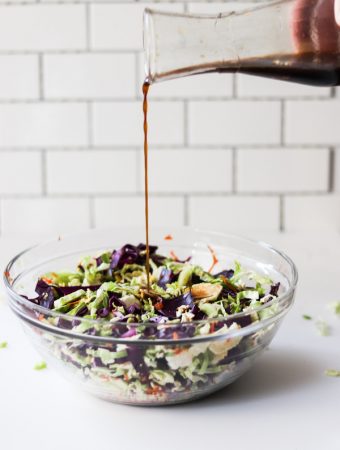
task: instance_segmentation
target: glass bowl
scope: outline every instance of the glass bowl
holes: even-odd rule
[[[292,304],[297,281],[297,270],[290,258],[266,244],[235,236],[186,228],[172,230],[173,241],[163,240],[170,230],[151,230],[151,242],[159,245],[159,253],[168,254],[172,249],[181,259],[191,255],[191,261],[207,268],[211,265],[211,255],[208,245],[214,248],[220,261],[216,271],[231,267],[236,259],[244,266],[280,282],[279,297],[255,310],[236,314],[221,318],[174,324],[154,323],[140,324],[106,321],[102,319],[93,320],[56,313],[28,301],[19,294],[35,297],[34,288],[38,277],[46,272],[74,269],[79,259],[85,256],[120,247],[128,242],[135,244],[144,241],[144,229],[93,230],[47,242],[24,251],[12,259],[6,268],[4,278],[11,308],[19,318],[29,338],[48,363],[84,390],[106,400],[133,405],[160,405],[184,402],[205,396],[233,382],[249,369],[271,341],[285,315]]]

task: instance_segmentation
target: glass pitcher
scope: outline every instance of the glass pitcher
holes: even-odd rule
[[[293,81],[318,86],[332,86],[340,84],[340,23],[339,18],[340,0],[282,0],[271,2],[263,2],[245,10],[214,15],[201,15],[169,13],[146,9],[144,13],[144,43],[146,66],[146,81],[150,83],[188,75],[210,72],[239,72]]]

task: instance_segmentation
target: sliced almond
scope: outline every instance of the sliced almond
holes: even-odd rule
[[[218,284],[204,283],[200,283],[192,286],[191,290],[192,296],[193,296],[195,300],[199,300],[212,301],[216,300],[220,294],[222,290],[222,286]]]

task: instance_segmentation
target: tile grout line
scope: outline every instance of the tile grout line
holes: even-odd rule
[[[303,151],[316,150],[325,150],[329,149],[329,145],[305,145],[301,144],[285,145],[284,148],[279,144],[277,145],[270,145],[258,144],[252,145],[232,144],[226,146],[222,145],[204,145],[200,146],[196,145],[189,145],[185,148],[183,144],[172,144],[170,143],[166,145],[150,145],[149,149],[152,151],[163,152],[172,150],[195,151],[211,150],[218,151],[232,150],[237,145],[243,150],[272,150],[274,151],[284,149],[292,151],[298,149]],[[62,145],[58,146],[48,145],[46,146],[46,151],[51,152],[56,151],[60,152],[77,151],[84,152],[92,150],[109,151],[119,152],[120,151],[131,151],[140,150],[142,146],[140,145],[126,145],[128,144],[117,145],[113,144],[107,145],[94,144],[96,145]],[[41,149],[41,146],[11,146],[7,145],[0,148],[0,153],[9,151],[14,152],[34,152]],[[92,102],[88,103],[92,106]]]
[[[87,133],[88,145],[89,149],[93,149],[93,113],[92,109],[93,103],[91,102],[87,102],[87,129],[88,127]]]
[[[183,197],[183,202],[184,202],[183,206],[184,210],[183,209],[184,218],[183,216],[184,222],[184,226],[188,226],[189,224],[189,195],[185,194]]]
[[[139,79],[140,73],[140,60],[138,52],[136,52],[135,55],[135,78],[136,76],[135,85],[135,100],[139,100],[142,90]]]
[[[234,99],[237,99],[237,80],[236,73],[232,73],[234,74],[231,74],[232,78],[232,97],[230,98]]]
[[[4,213],[3,215],[4,210],[3,205],[3,198],[0,198],[0,236],[4,235],[3,234],[3,228],[4,222],[3,224],[4,218]]]
[[[283,148],[285,145],[285,101],[283,100],[281,100],[280,115],[281,113],[280,122],[280,144]]]
[[[89,216],[89,225],[91,229],[95,228],[95,222],[94,205],[94,198],[93,196],[89,196],[88,198]]]
[[[265,198],[285,198],[286,194],[290,197],[302,197],[307,198],[316,196],[323,198],[329,196],[329,192],[322,192],[318,191],[308,192],[296,192],[274,193],[267,192],[255,193],[240,193],[234,194],[230,192],[209,192],[205,191],[193,192],[182,191],[176,192],[173,191],[161,192],[150,191],[150,197],[155,198],[164,198],[168,197],[181,198],[186,195],[189,197],[196,198],[206,196],[213,198]],[[85,192],[81,192],[53,192],[48,194],[47,197],[51,199],[66,199],[70,198],[77,199],[88,199],[90,195],[95,195],[91,191]],[[114,191],[110,192],[99,192],[95,194],[96,198],[120,198],[143,197],[143,192],[140,188],[139,190],[130,192],[118,192]],[[16,193],[14,194],[2,194],[1,198],[6,200],[29,199],[41,199],[44,197],[40,194],[36,194]]]
[[[328,193],[330,193],[334,192],[335,184],[335,175],[336,166],[335,168],[336,156],[336,152],[334,147],[330,147],[329,150],[329,156],[328,175]]]
[[[41,153],[41,173],[42,179],[41,178],[42,183],[42,187],[41,185],[42,191],[42,196],[45,197],[47,196],[47,165],[46,154],[45,150],[42,150]]]
[[[88,2],[85,6],[85,11],[86,17],[85,15],[86,25],[86,50],[89,51],[91,50],[91,10],[90,12],[91,4],[89,3]]]
[[[188,147],[189,143],[189,104],[187,100],[184,100],[183,103],[183,143],[184,147]]]
[[[39,53],[38,56],[38,81],[39,85],[38,89],[39,95],[39,102],[43,100],[44,100],[45,95],[44,90],[44,59],[43,53]]]
[[[232,190],[231,192],[235,194],[236,194],[237,190],[237,148],[233,147],[235,148],[232,148]]]
[[[285,199],[284,195],[280,195],[279,200],[279,230],[281,233],[285,231]]]
[[[139,101],[141,97],[139,93],[137,99],[135,94],[131,96],[118,96],[94,97],[90,96],[78,97],[77,96],[71,97],[65,97],[61,96],[57,98],[51,97],[47,99],[49,103],[53,104],[82,103],[89,101],[97,102],[102,104],[119,102],[134,103]],[[217,97],[207,96],[189,98],[182,96],[176,96],[171,95],[164,97],[153,97],[152,101],[159,104],[171,102],[190,102],[194,104],[198,102],[215,103],[217,102],[222,104],[226,101],[234,99],[232,97],[224,96]],[[40,99],[24,98],[2,98],[0,101],[0,105],[13,104],[40,104]],[[237,98],[237,102],[241,104],[244,103],[255,102],[279,103],[287,101],[285,100],[292,101],[292,99],[272,98],[270,99],[266,98],[256,99],[248,97],[244,97],[240,98]],[[314,101],[323,100],[319,97],[311,99],[302,98],[300,99],[294,99],[294,102],[307,101],[307,100],[312,104]],[[141,87],[138,83],[138,93],[141,89]]]
[[[141,195],[142,194],[144,193],[144,187],[140,186],[142,185],[141,173],[142,161],[142,154],[140,149],[135,151],[136,171],[136,178],[135,176],[136,184],[136,193]]]

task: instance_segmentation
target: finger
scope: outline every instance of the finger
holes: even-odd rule
[[[337,25],[336,20],[340,21],[340,0],[296,0],[293,4],[291,16],[291,27],[294,47],[298,53],[333,53],[339,51],[339,29]],[[335,19],[334,10],[337,18]]]
[[[310,31],[313,44],[314,52],[319,53],[335,53],[338,49],[338,43],[339,29],[335,21],[334,12],[334,6],[335,8],[334,0],[319,0],[315,6],[311,19],[311,24]]]
[[[340,0],[335,0],[335,6],[334,4],[335,10],[335,19],[338,26],[340,27]]]
[[[293,45],[297,53],[311,53],[313,50],[313,45],[311,37],[311,19],[313,15],[313,11],[319,0],[297,0],[293,2],[290,20],[291,20],[291,27],[292,33]]]

